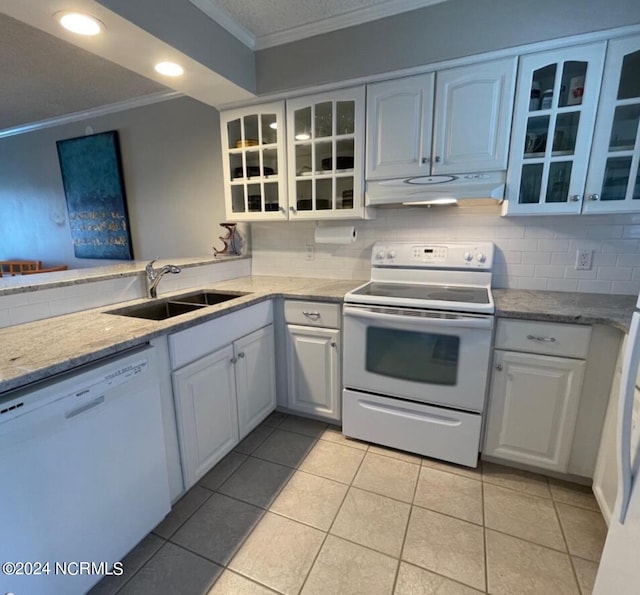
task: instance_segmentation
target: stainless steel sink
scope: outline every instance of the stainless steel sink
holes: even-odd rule
[[[131,317],[155,320],[163,320],[184,314],[204,307],[204,304],[184,303],[164,300],[159,302],[147,303],[115,310],[108,311],[107,313]]]
[[[197,292],[191,292],[187,294],[176,296],[171,298],[172,302],[188,303],[192,304],[213,305],[228,301],[246,294],[240,293],[227,293],[211,291],[199,291]]]
[[[124,316],[154,320],[164,320],[203,308],[207,306],[218,304],[245,295],[240,293],[222,293],[210,291],[196,291],[162,300],[156,300],[149,302],[108,311],[105,313]]]

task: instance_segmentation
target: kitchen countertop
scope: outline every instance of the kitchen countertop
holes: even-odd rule
[[[501,289],[492,289],[496,308],[496,316],[502,317],[587,324],[602,324],[612,326],[626,333],[629,328],[637,296],[542,291]]]
[[[162,322],[115,315],[106,313],[124,304],[114,304],[80,312],[0,329],[0,393],[34,382],[145,343],[156,337],[187,328],[258,302],[275,297],[340,302],[345,293],[361,284],[359,280],[339,281],[332,279],[322,279],[287,277],[251,276],[220,282],[202,288],[225,292],[236,292],[246,294],[233,300],[194,311]],[[629,296],[493,289],[497,316],[589,324],[606,324],[627,332],[636,298]],[[188,289],[168,294],[161,294],[161,298],[188,293]],[[138,299],[125,304],[145,303],[146,299]]]
[[[266,277],[246,277],[208,285],[205,289],[227,292],[248,293],[238,298],[161,321],[148,320],[105,313],[123,306],[116,304],[0,329],[0,395],[5,392],[143,344],[156,337],[187,328],[270,298],[284,296],[301,299],[305,298],[323,301],[341,301],[346,292],[362,283],[361,281],[337,281],[333,279]],[[198,288],[162,294],[158,297],[164,298],[187,293]],[[148,301],[144,298],[125,303],[131,305]]]

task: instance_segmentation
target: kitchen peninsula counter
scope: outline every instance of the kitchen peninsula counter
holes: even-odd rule
[[[121,303],[0,329],[0,395],[5,392],[143,344],[156,337],[181,330],[224,315],[258,302],[278,297],[334,302],[341,302],[346,293],[361,284],[362,280],[344,280],[265,276],[248,276],[172,293],[162,294],[160,298],[168,298],[199,289],[241,293],[245,295],[220,304],[210,306],[169,319],[158,321],[108,314],[110,310],[122,307]],[[632,296],[621,296],[499,289],[493,289],[497,316],[503,317],[587,324],[604,324],[627,332],[636,298]],[[139,299],[125,303],[131,305],[149,300]]]

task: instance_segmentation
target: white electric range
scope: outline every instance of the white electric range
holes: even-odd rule
[[[375,243],[372,253],[371,280],[345,295],[344,318],[344,351],[343,432],[348,436],[473,467],[477,465],[482,419],[486,397],[495,308],[491,290],[491,280],[494,250],[492,242],[449,243],[416,241]]]

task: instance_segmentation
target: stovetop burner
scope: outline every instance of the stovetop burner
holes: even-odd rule
[[[479,304],[490,304],[487,288],[481,287],[460,287],[436,285],[427,285],[371,282],[352,293],[352,295],[364,295],[376,297],[423,300],[430,301],[461,302]]]

